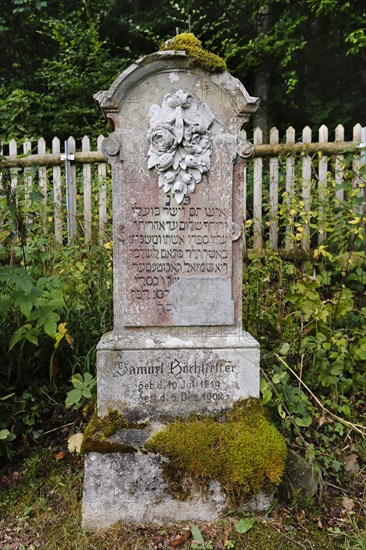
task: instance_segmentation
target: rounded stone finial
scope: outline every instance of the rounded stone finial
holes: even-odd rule
[[[245,160],[250,160],[255,154],[255,146],[244,138],[239,135],[238,145],[237,150],[238,155]]]
[[[109,137],[105,138],[102,145],[102,150],[105,156],[116,156],[118,153],[120,149],[120,142],[117,136],[112,133]]]

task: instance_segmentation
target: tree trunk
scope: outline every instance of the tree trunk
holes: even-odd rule
[[[262,128],[264,141],[265,143],[269,137],[269,132],[271,125],[271,116],[269,110],[269,102],[271,83],[270,72],[271,70],[270,61],[266,55],[256,70],[254,80],[254,95],[260,97],[260,106],[253,119],[254,126]],[[273,13],[269,2],[261,10],[259,15],[257,24],[258,34],[264,34],[268,33],[272,25]]]

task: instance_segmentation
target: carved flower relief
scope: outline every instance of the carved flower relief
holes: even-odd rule
[[[202,126],[197,124],[187,127],[184,131],[182,145],[185,151],[189,154],[201,154],[205,152],[209,148],[210,144],[210,139],[208,131]]]
[[[165,96],[161,107],[153,105],[150,110],[150,128],[147,134],[147,138],[150,145],[148,155],[148,169],[155,167],[159,175],[159,185],[165,193],[171,193],[179,205],[189,192],[193,192],[197,183],[201,182],[203,174],[208,172],[210,167],[210,149],[211,141],[208,129],[212,122],[214,115],[205,103],[199,107],[197,101],[191,94],[179,90],[175,93]]]
[[[150,143],[150,163],[154,157],[154,155],[159,156],[165,153],[170,153],[174,151],[177,146],[177,142],[175,137],[171,130],[171,126],[167,124],[162,124],[161,127],[149,130],[147,136]]]

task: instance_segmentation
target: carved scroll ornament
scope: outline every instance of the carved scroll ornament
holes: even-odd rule
[[[150,145],[148,153],[148,169],[155,168],[159,176],[158,184],[165,193],[173,195],[179,205],[188,193],[194,192],[196,185],[201,182],[203,175],[209,172],[210,166],[211,144],[209,129],[214,118],[212,111],[206,103],[199,105],[196,98],[191,93],[185,93],[182,89],[174,93],[168,94],[164,97],[161,107],[155,104],[150,108],[149,117],[150,127],[147,134],[147,138]]]

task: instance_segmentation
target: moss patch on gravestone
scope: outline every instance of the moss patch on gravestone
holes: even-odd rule
[[[177,477],[181,480],[188,475],[193,480],[199,483],[206,483],[212,480],[218,481],[233,503],[238,505],[261,491],[270,494],[279,483],[285,469],[286,455],[286,445],[284,439],[273,424],[266,418],[261,404],[255,398],[236,402],[231,412],[224,418],[205,417],[174,421],[150,438],[144,447],[149,451],[160,454],[169,458],[164,469],[170,485],[175,493],[177,486]]]
[[[124,420],[122,415],[117,410],[111,410],[105,417],[101,418],[95,412],[91,418],[88,425],[85,430],[83,436],[83,441],[81,447],[81,453],[85,454],[91,452],[106,453],[121,452],[125,453],[130,452],[136,452],[135,448],[129,445],[115,441],[111,441],[107,438],[111,437],[121,430],[136,429],[144,429],[146,424],[135,424],[128,423]]]
[[[161,50],[183,50],[192,58],[193,63],[201,67],[210,72],[224,72],[227,68],[225,61],[219,56],[202,48],[202,42],[191,33],[181,33],[161,45]]]

